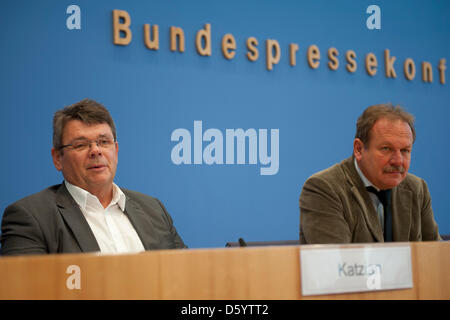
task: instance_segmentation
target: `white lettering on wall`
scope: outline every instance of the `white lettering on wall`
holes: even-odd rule
[[[78,30],[81,29],[81,10],[79,6],[75,5],[71,5],[67,7],[66,13],[71,15],[67,18],[66,23],[67,29],[71,30],[76,29]]]
[[[201,165],[225,164],[230,165],[234,164],[243,165],[247,164],[254,165],[258,164],[265,166],[260,168],[260,175],[274,175],[278,173],[279,169],[279,129],[270,129],[270,143],[268,136],[268,129],[255,129],[251,128],[244,131],[243,129],[225,129],[225,136],[221,130],[214,128],[207,129],[203,133],[203,124],[201,120],[199,121],[194,121],[193,138],[189,130],[182,128],[175,129],[171,135],[171,141],[178,143],[172,148],[171,157],[172,162],[177,165],[184,164],[188,165],[193,164]],[[224,135],[225,137],[225,150],[224,147]]]
[[[375,5],[371,5],[367,8],[366,13],[368,14],[372,14],[367,18],[366,23],[366,25],[369,30],[377,29],[381,29],[381,10],[379,6]]]

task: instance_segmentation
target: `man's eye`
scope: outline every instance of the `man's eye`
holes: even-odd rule
[[[104,146],[108,146],[111,142],[110,140],[106,139],[102,139],[99,141],[100,145]]]
[[[84,148],[89,144],[85,142],[81,142],[83,143],[77,143],[73,145],[73,148],[76,149],[82,149]]]

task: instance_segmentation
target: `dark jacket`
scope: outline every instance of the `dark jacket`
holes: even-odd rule
[[[315,174],[306,181],[300,196],[300,240],[301,244],[332,243],[354,243],[383,242],[383,231],[373,204],[354,165],[353,156],[342,162]],[[404,180],[392,190],[392,210],[393,241],[408,241],[441,240],[438,231],[438,227],[434,219],[431,204],[431,198],[425,181],[417,176],[408,173]]]
[[[63,183],[49,188],[20,200],[6,208],[3,216],[1,230],[1,250],[3,255],[94,252],[100,250],[96,239],[79,207]],[[160,201],[152,197],[136,192],[121,188],[126,196],[125,212],[136,231],[146,250],[161,249],[184,248],[186,247],[175,228],[172,219]]]

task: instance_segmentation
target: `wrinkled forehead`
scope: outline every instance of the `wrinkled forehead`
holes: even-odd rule
[[[62,140],[66,142],[69,141],[83,139],[93,139],[103,137],[113,138],[112,128],[106,122],[100,123],[85,123],[79,120],[69,120],[65,125],[63,129]]]
[[[380,118],[375,123],[372,127],[369,133],[369,142],[376,142],[381,143],[381,142],[402,144],[407,145],[413,145],[413,136],[411,128],[408,123],[400,119]]]

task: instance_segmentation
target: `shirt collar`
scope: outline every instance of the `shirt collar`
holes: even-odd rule
[[[365,176],[360,169],[357,163],[356,158],[354,158],[354,163],[356,170],[360,177],[363,182],[364,186],[367,187],[371,186],[373,187],[378,191],[380,191],[380,189],[373,185]]]
[[[69,192],[74,199],[77,204],[85,211],[89,198],[95,198],[98,202],[98,198],[87,191],[79,187],[72,184],[65,180],[64,182]],[[114,182],[113,185],[113,197],[109,205],[109,206],[117,204],[123,212],[125,210],[125,206],[126,198],[125,194],[122,191]]]

